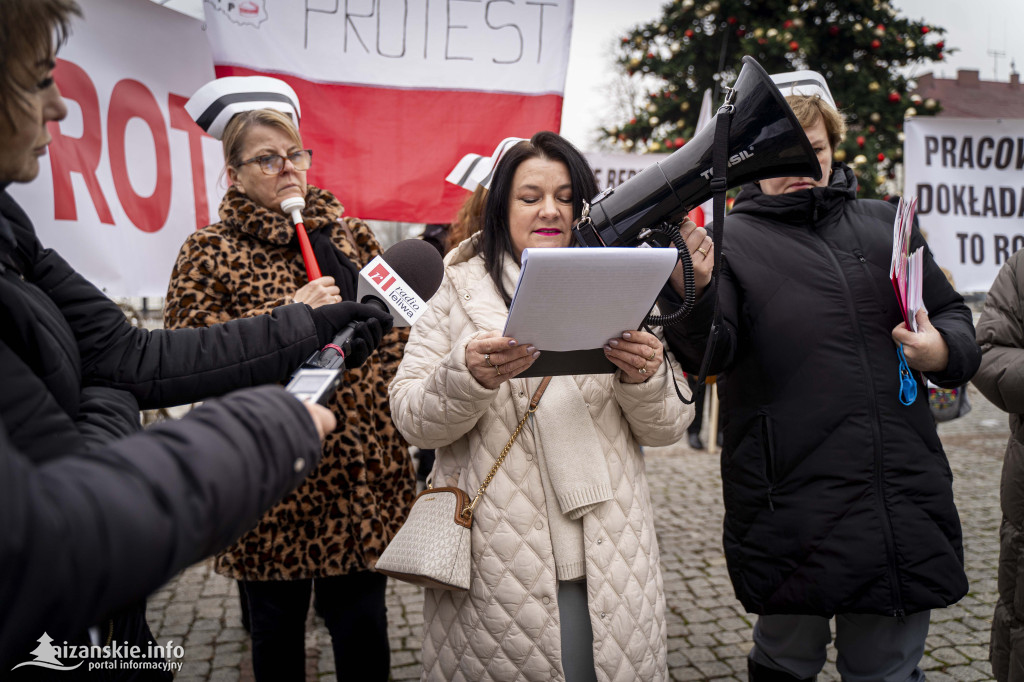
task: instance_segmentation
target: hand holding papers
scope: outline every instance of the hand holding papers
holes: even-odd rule
[[[923,251],[921,246],[911,254],[909,250],[911,233],[917,201],[915,196],[908,202],[901,198],[897,211],[893,233],[893,248],[890,272],[890,276],[905,323],[911,331],[917,332],[916,313],[923,305],[922,295]]]
[[[541,356],[521,377],[615,372],[616,367],[604,356],[603,345],[626,330],[637,329],[652,306],[675,265],[679,253],[673,248],[540,248],[523,250],[521,272],[503,334],[534,346],[541,351]]]

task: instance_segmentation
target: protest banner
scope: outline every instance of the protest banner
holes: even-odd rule
[[[308,181],[338,194],[348,214],[368,219],[414,222],[451,222],[466,193],[444,179],[465,153],[487,153],[508,136],[528,137],[540,130],[558,130],[568,61],[573,0],[416,0],[328,2],[313,0],[205,0],[207,27],[218,75],[272,75],[292,85],[301,100],[303,142],[316,152]]]
[[[905,124],[904,164],[905,168],[905,194],[918,196],[918,217],[936,261],[951,272],[957,289],[962,292],[983,292],[989,289],[997,273],[1010,255],[1024,246],[1024,137],[1024,119],[959,119],[926,117],[910,119]]]
[[[224,162],[218,142],[204,135],[184,111],[184,103],[198,87],[214,77],[212,59],[200,21],[147,2],[116,0],[83,0],[84,20],[75,20],[72,37],[61,50],[54,76],[69,109],[66,120],[48,125],[53,141],[40,165],[40,176],[31,183],[7,187],[33,220],[43,245],[54,248],[85,276],[113,296],[163,296],[181,244],[190,232],[211,222],[226,185],[217,181]]]

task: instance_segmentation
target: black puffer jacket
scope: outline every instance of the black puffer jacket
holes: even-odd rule
[[[184,567],[220,549],[254,524],[262,512],[299,483],[320,458],[320,443],[306,408],[278,387],[254,389],[211,402],[182,421],[162,424],[138,435],[138,408],[191,402],[241,386],[281,380],[319,344],[307,306],[285,306],[271,315],[204,330],[149,332],[131,327],[118,307],[73,270],[57,253],[41,247],[26,216],[6,192],[0,192],[0,528],[0,670],[9,671],[14,663],[31,659],[28,653],[45,631],[57,642],[73,637],[108,613],[144,597]]]
[[[910,407],[900,404],[897,350],[890,333],[901,321],[889,275],[895,207],[882,201],[856,200],[856,179],[847,167],[837,163],[830,186],[770,197],[753,185],[744,188],[725,223],[720,295],[725,330],[710,373],[727,372],[730,386],[722,401],[727,416],[722,468],[725,508],[724,544],[732,581],[738,597],[749,612],[830,615],[840,612],[897,615],[950,605],[967,593],[960,525],[952,494],[952,476],[928,409],[927,392],[918,375],[918,398]],[[947,370],[927,376],[940,386],[960,386],[972,376],[980,363],[970,313],[926,250],[923,301],[950,350]],[[698,371],[711,318],[712,296],[703,296],[690,320],[665,330],[669,345],[689,371]],[[915,229],[912,249],[925,243]]]

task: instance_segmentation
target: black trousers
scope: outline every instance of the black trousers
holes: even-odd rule
[[[387,681],[390,674],[390,657],[385,600],[386,576],[373,572],[361,572],[335,577],[288,581],[246,581],[245,586],[249,604],[254,676],[257,682],[303,682],[305,678],[305,626],[313,588],[331,636],[338,680]]]

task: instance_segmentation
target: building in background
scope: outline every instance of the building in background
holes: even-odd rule
[[[942,78],[930,73],[917,77],[917,93],[926,105],[929,99],[941,102],[942,110],[937,116],[951,118],[1024,118],[1024,92],[1015,66],[1012,62],[1009,81],[991,81],[981,80],[979,70],[958,69],[956,78]]]

